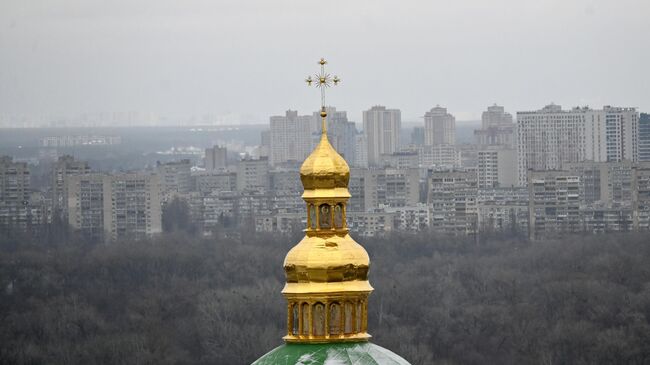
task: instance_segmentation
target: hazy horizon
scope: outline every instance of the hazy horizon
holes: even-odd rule
[[[649,23],[650,2],[639,0],[514,1],[402,1],[317,2],[303,1],[188,1],[154,0],[110,1],[61,0],[56,3],[4,1],[0,7],[0,114],[73,114],[122,111],[154,112],[163,115],[241,115],[260,123],[291,108],[305,115],[319,108],[318,92],[303,85],[304,77],[317,71],[317,59],[326,56],[330,73],[339,75],[344,83],[329,93],[327,103],[347,111],[351,120],[361,123],[361,111],[377,104],[402,110],[403,121],[415,121],[437,103],[445,107],[460,120],[477,120],[488,105],[497,103],[513,114],[519,110],[536,110],[553,101],[567,108],[581,104],[600,109],[604,105],[632,106],[650,112],[650,76]]]

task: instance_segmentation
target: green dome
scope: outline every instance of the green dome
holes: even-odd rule
[[[280,346],[271,351],[257,360],[251,365],[322,365],[326,364],[331,365],[410,365],[408,362],[396,354],[386,349],[368,342],[353,342],[349,343],[332,343],[316,344],[288,343]]]

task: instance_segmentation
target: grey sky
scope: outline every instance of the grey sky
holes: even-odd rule
[[[306,114],[318,108],[319,98],[316,90],[308,90],[301,80],[318,69],[316,62],[322,55],[330,60],[330,70],[343,78],[343,85],[330,92],[329,103],[348,111],[352,120],[361,121],[361,111],[377,103],[402,109],[404,120],[415,120],[436,103],[445,106],[460,119],[478,118],[487,105],[497,102],[510,111],[537,109],[552,101],[567,107],[580,104],[599,107],[605,104],[640,107],[642,111],[650,112],[650,0],[557,0],[539,1],[517,0],[394,1],[363,0],[327,1],[291,0],[273,1],[211,0],[0,0],[0,113],[69,113],[136,110],[157,112],[162,114],[249,113],[265,118],[291,108]]]

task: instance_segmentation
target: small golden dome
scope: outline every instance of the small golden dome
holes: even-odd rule
[[[345,196],[350,196],[347,190],[350,174],[350,170],[348,165],[341,155],[340,156],[329,142],[326,133],[322,133],[320,142],[311,154],[307,158],[302,165],[300,171],[301,180],[306,194],[309,195],[307,190],[324,189],[345,189]]]

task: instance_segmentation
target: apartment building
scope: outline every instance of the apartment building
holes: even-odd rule
[[[91,173],[91,169],[86,161],[77,161],[73,156],[67,155],[60,156],[53,167],[51,181],[51,193],[53,208],[66,214],[67,204],[66,179],[70,176],[79,175],[83,175]]]
[[[515,149],[504,146],[487,146],[486,148],[479,150],[477,154],[478,158],[477,170],[478,184],[478,188],[511,187],[518,185],[518,179],[516,167],[517,163],[517,154]]]
[[[363,112],[363,126],[367,149],[367,160],[369,166],[382,166],[381,156],[394,153],[399,149],[401,122],[401,112],[397,109],[388,109],[383,106],[373,106],[372,108]]]
[[[641,113],[639,120],[639,133],[638,131],[639,145],[638,149],[639,157],[639,161],[650,161],[650,114],[645,113]]]
[[[489,106],[482,114],[482,124],[481,128],[474,131],[476,143],[481,146],[501,146],[514,147],[515,143],[515,125],[511,114],[506,112],[505,111],[504,107],[494,104],[493,106]]]
[[[124,173],[115,175],[101,174],[74,175],[69,177],[66,182],[68,194],[68,221],[71,226],[79,230],[88,237],[99,240],[140,239],[162,232],[161,185],[159,176],[143,173]]]
[[[551,104],[538,111],[524,112],[517,112],[518,152],[518,172],[520,184],[525,184],[529,168],[537,171],[548,170],[563,170],[567,163],[589,160],[597,162],[618,161],[628,160],[634,162],[638,160],[639,127],[638,112],[633,108],[623,108],[606,106],[601,110],[594,110],[586,107],[564,110],[558,105]]]
[[[159,176],[145,173],[125,173],[121,174],[109,175],[104,176],[104,228],[110,239],[115,240],[128,238],[138,240],[162,232],[161,181]]]
[[[205,172],[198,172],[193,174],[192,177],[195,185],[193,190],[205,194],[209,194],[214,191],[237,191],[237,172],[232,171],[212,172]]]
[[[545,235],[561,233],[578,232],[582,229],[580,213],[581,201],[580,177],[568,171],[535,171],[529,170],[527,176],[528,180],[529,204],[529,238],[534,239]]]
[[[431,168],[435,167],[452,169],[461,166],[461,152],[454,145],[442,144],[430,145],[418,146],[417,150],[419,157],[419,163],[422,168]]]
[[[26,229],[30,221],[30,212],[29,208],[30,196],[30,172],[27,164],[23,162],[14,162],[12,158],[7,156],[0,156],[0,227],[6,228],[11,228]]]
[[[405,169],[386,168],[382,169],[368,169],[364,171],[364,207],[366,211],[381,207],[382,206],[394,207],[415,206],[419,201],[420,195],[419,170],[415,168]]]
[[[162,163],[157,161],[156,172],[160,180],[160,186],[163,196],[163,201],[170,201],[175,195],[189,193],[194,186],[191,175],[192,162],[188,159],[183,159],[179,161],[173,161]]]
[[[245,158],[240,160],[237,167],[237,190],[240,191],[248,190],[267,191],[269,188],[269,162],[267,158],[252,159],[250,158]]]
[[[313,148],[312,134],[316,132],[318,127],[316,121],[312,115],[307,115],[299,116],[297,111],[287,110],[284,116],[274,116],[270,117],[270,158],[268,162],[273,166],[288,162],[292,162],[296,163],[305,159],[311,152]]]
[[[227,147],[215,146],[214,147],[205,149],[204,163],[206,171],[211,172],[224,170],[227,166]]]
[[[454,234],[474,234],[478,229],[478,208],[477,201],[478,191],[476,171],[449,171],[429,171],[427,182],[427,203],[431,211],[430,225],[433,230]]]
[[[105,175],[98,173],[89,173],[87,174],[77,174],[67,176],[65,180],[66,200],[66,207],[68,224],[75,229],[80,231],[86,237],[99,242],[103,240],[105,236],[104,221],[105,208],[104,203],[104,191]]]
[[[438,105],[424,114],[424,144],[429,146],[436,145],[455,145],[456,134],[455,125],[455,117],[447,112],[447,109]]]

